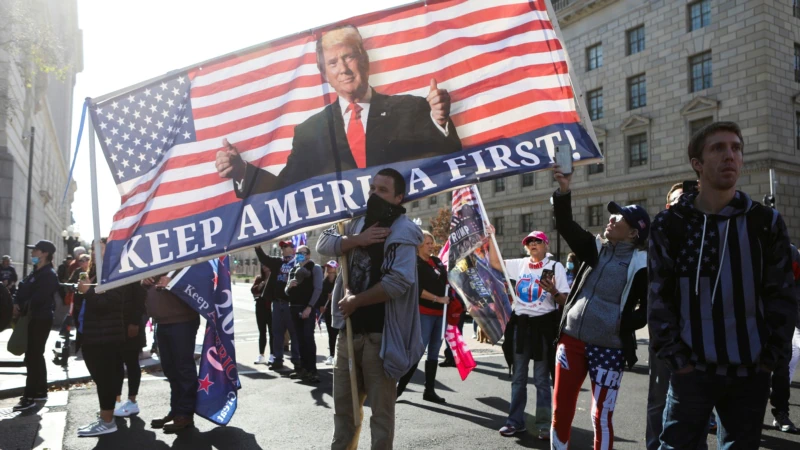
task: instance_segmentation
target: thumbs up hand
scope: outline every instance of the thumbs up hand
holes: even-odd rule
[[[245,163],[242,159],[237,148],[231,144],[227,139],[223,139],[223,144],[226,148],[217,152],[215,166],[221,178],[233,178],[234,180],[238,180],[244,177],[245,169]]]
[[[432,118],[442,127],[445,127],[449,119],[451,102],[449,94],[447,90],[438,88],[436,80],[431,78],[430,89],[426,99],[430,105]]]

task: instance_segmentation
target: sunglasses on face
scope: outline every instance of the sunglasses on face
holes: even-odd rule
[[[541,239],[535,238],[528,240],[528,244],[534,243],[537,244],[541,244],[545,242]]]
[[[615,214],[610,216],[609,220],[614,222],[615,223],[621,222],[625,220],[623,216],[620,214]]]

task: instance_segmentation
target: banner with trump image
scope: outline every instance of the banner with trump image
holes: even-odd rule
[[[394,168],[406,179],[405,202],[473,183],[553,167],[557,146],[569,146],[576,166],[601,159],[590,121],[583,119],[582,98],[570,76],[568,58],[548,1],[540,0],[430,0],[365,15],[290,36],[207,61],[99,98],[87,99],[93,126],[123,201],[115,215],[100,278],[101,286],[114,286],[363,214],[370,194],[370,181],[380,169]]]
[[[238,398],[237,392],[241,387],[238,375],[234,343],[234,324],[233,307],[228,256],[187,267],[174,274],[167,288],[207,320],[200,362],[197,397],[195,409],[196,414],[213,422],[218,425],[227,425],[237,408]]]

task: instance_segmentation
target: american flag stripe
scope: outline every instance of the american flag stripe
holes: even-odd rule
[[[578,122],[564,52],[547,17],[544,1],[512,0],[433,1],[428,6],[414,5],[392,11],[372,13],[352,20],[364,36],[370,59],[370,84],[383,94],[427,95],[429,81],[433,76],[453,97],[452,116],[465,148],[553,124]],[[238,201],[231,191],[231,181],[218,178],[213,161],[224,137],[237,145],[244,160],[278,174],[290,152],[294,127],[335,99],[335,93],[322,79],[316,66],[315,34],[294,35],[249,51],[215,61],[189,71],[191,114],[196,135],[193,140],[170,147],[155,167],[141,177],[117,183],[123,200],[112,227],[111,239],[125,239],[139,226],[187,216]]]

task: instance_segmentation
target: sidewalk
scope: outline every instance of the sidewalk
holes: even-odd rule
[[[91,378],[83,360],[71,355],[66,366],[57,365],[53,361],[55,356],[52,350],[56,348],[56,343],[60,341],[63,345],[63,340],[59,335],[58,331],[51,330],[44,355],[47,366],[48,384],[48,390],[60,387],[67,387],[72,384],[89,382]],[[7,343],[13,330],[9,329],[0,332],[0,399],[22,396],[26,380],[26,370],[23,360],[23,356],[15,356],[7,351]],[[156,358],[149,357],[140,361],[140,365],[144,368],[153,368],[160,367],[160,361]],[[148,346],[152,343],[152,332],[146,330]]]

